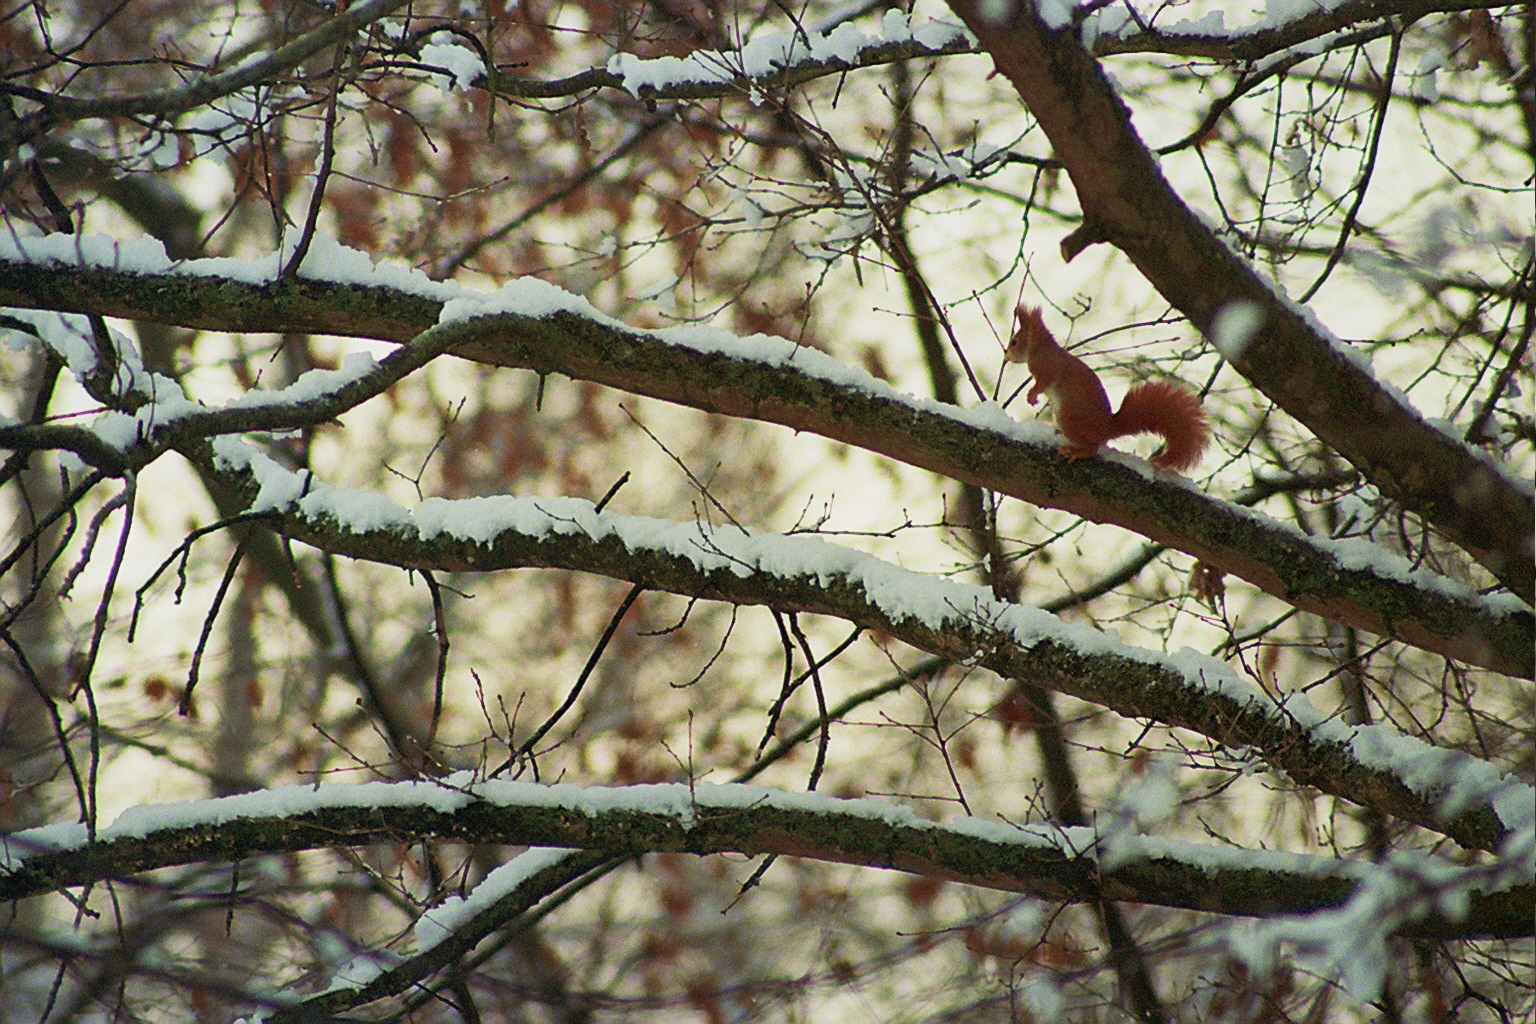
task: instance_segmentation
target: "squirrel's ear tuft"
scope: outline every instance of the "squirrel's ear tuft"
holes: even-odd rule
[[[1005,350],[1004,357],[1007,362],[1021,363],[1027,361],[1029,349],[1043,339],[1055,340],[1046,326],[1041,310],[1037,307],[1027,307],[1021,304],[1016,307],[1016,328]]]

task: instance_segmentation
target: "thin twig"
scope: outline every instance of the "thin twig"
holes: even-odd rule
[[[330,89],[326,104],[323,125],[321,159],[301,233],[288,262],[281,271],[280,279],[285,281],[295,278],[306,256],[313,238],[324,201],[334,159],[335,146],[334,141],[337,108],[341,86],[340,73],[343,60],[349,48],[344,42],[337,45],[333,58]]]
[[[1388,112],[1392,97],[1392,84],[1395,77],[1405,26],[1399,26],[1391,37],[1391,44],[1381,86],[1381,94],[1375,113],[1371,137],[1360,174],[1354,201],[1345,218],[1334,247],[1317,279],[1297,299],[1298,303],[1305,304],[1313,297],[1326,281],[1341,259],[1354,228],[1372,179]]]
[[[433,606],[434,626],[438,643],[438,653],[434,677],[434,692],[433,707],[424,756],[429,757],[436,744],[436,738],[441,719],[448,654],[450,645],[444,605],[440,586],[431,571],[422,569],[422,575],[428,589]]]
[[[640,584],[634,584],[612,615],[606,628],[591,653],[576,681],[562,703],[506,761],[488,776],[493,778],[503,773],[523,757],[528,757],[532,766],[535,780],[541,778],[537,763],[532,754],[538,741],[544,737],[574,705],[625,615],[645,588]]]
[[[808,673],[817,705],[819,732],[816,755],[807,784],[807,791],[814,791],[823,771],[830,742],[830,720],[818,664],[809,642],[798,623],[798,616],[791,612],[788,616],[789,629],[803,652],[809,665]]]
[[[201,663],[215,620],[245,552],[246,543],[251,534],[247,533],[239,538],[206,614],[199,637],[191,658],[186,686],[178,703],[178,713],[183,716],[190,715],[192,694],[199,677]]]

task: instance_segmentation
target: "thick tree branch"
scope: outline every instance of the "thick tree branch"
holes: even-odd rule
[[[1349,729],[1319,717],[1301,700],[1280,706],[1221,662],[1186,652],[1177,658],[1127,648],[1094,629],[1067,625],[1047,612],[996,600],[984,589],[937,580],[814,538],[745,535],[738,529],[594,512],[591,503],[570,498],[431,499],[412,512],[372,495],[335,490],[308,475],[289,472],[237,440],[182,449],[206,472],[225,481],[237,500],[255,504],[284,535],[336,554],[410,569],[481,572],[534,566],[588,572],[683,596],[828,615],[889,634],[914,648],[1100,704],[1123,715],[1190,729],[1229,749],[1250,748],[1299,783],[1439,832],[1470,848],[1495,849],[1513,826],[1513,810],[1494,807],[1521,786],[1467,755],[1436,748],[1383,727]]]
[[[785,36],[787,58],[764,68],[748,67],[739,51],[696,51],[685,58],[638,59],[623,55],[608,67],[590,69],[561,80],[524,78],[492,70],[483,84],[494,93],[520,99],[571,97],[598,88],[622,89],[648,102],[700,99],[736,95],[745,97],[763,91],[788,89],[818,78],[910,59],[928,59],[974,51],[974,43],[956,28],[932,24],[928,38],[871,39],[851,50],[841,49],[834,57],[811,53],[801,43],[801,35]]]
[[[1243,376],[1357,467],[1385,494],[1424,517],[1530,604],[1536,597],[1535,520],[1531,492],[1456,438],[1430,424],[1400,396],[1379,384],[1368,370],[1225,243],[1179,197],[1132,126],[1126,106],[1069,25],[1052,30],[1039,19],[1032,4],[1013,4],[1009,17],[992,17],[998,6],[970,0],[951,0],[951,5],[987,50],[1046,134],[1074,183],[1085,224],[1065,252],[1103,239],[1121,249],[1162,296],[1208,336],[1219,336],[1217,316],[1236,305],[1254,314],[1256,326],[1247,339],[1224,346],[1224,354]]]
[[[608,789],[477,779],[465,775],[437,781],[289,787],[159,808],[138,808],[90,841],[81,829],[53,826],[0,838],[0,899],[15,899],[170,866],[328,847],[450,839],[468,842],[586,849],[612,856],[659,852],[776,854],[937,876],[985,888],[1030,893],[1050,900],[1114,899],[1228,915],[1261,917],[1315,913],[1344,906],[1381,867],[1316,856],[1281,854],[1127,836],[1111,839],[1088,829],[1009,825],[975,819],[936,824],[886,801],[787,793],[753,786],[665,784]],[[1402,901],[1396,934],[1441,937],[1517,937],[1531,934],[1536,886],[1498,879],[1498,867],[1487,869],[1485,880],[1446,879],[1447,865],[1432,865],[1419,878],[1407,872],[1392,880]],[[1470,892],[1465,916],[1440,913],[1441,902],[1424,897],[1442,889]],[[1114,847],[1113,863],[1101,863],[1102,842]]]
[[[1226,28],[1213,31],[1176,27],[1165,31],[1150,23],[1143,29],[1126,26],[1123,30],[1095,34],[1092,50],[1096,56],[1151,52],[1235,62],[1257,61],[1316,40],[1372,22],[1384,22],[1390,18],[1404,25],[1432,14],[1487,9],[1515,4],[1490,4],[1482,0],[1353,0],[1344,4],[1317,4],[1315,9],[1292,19],[1247,30]],[[1108,8],[1110,13],[1119,14],[1119,3]]]
[[[716,413],[773,422],[843,442],[1040,506],[1062,509],[1095,522],[1114,524],[1176,548],[1307,611],[1450,657],[1523,677],[1533,674],[1533,616],[1513,602],[1494,606],[1427,572],[1394,578],[1353,560],[1347,549],[1301,535],[1252,512],[1107,458],[1064,463],[1052,442],[1030,424],[1011,429],[995,412],[978,414],[904,396],[862,373],[837,364],[815,375],[806,368],[825,357],[777,338],[785,358],[770,358],[761,348],[718,335],[718,350],[689,343],[698,333],[667,334],[626,329],[560,292],[562,309],[539,316],[505,313],[453,328],[453,338],[438,330],[409,346],[419,351],[430,343],[483,363],[561,374]],[[423,286],[419,291],[308,280],[261,284],[191,273],[129,273],[94,265],[26,262],[0,253],[0,303],[153,320],[213,330],[310,332],[408,342],[437,323],[452,285]],[[304,410],[210,412],[208,428],[226,414],[230,430],[290,425]]]
[[[813,54],[800,44],[766,68],[748,67],[740,51],[696,51],[683,58],[624,59],[559,79],[523,77],[492,68],[475,84],[514,100],[568,98],[599,89],[622,89],[650,103],[750,95],[796,87],[817,79],[906,60],[921,60],[981,52],[974,40],[959,32],[945,37],[941,26],[930,25],[925,38],[869,39],[853,49],[839,48],[835,57]],[[1327,37],[1388,17],[1410,21],[1435,13],[1488,8],[1477,0],[1413,0],[1388,6],[1377,0],[1359,0],[1320,10],[1284,23],[1247,29],[1160,28],[1154,23],[1142,27],[1125,17],[1122,4],[1114,4],[1090,16],[1084,31],[1092,35],[1092,53],[1102,56],[1154,53],[1231,62],[1256,62],[1317,40],[1312,57],[1327,49],[1360,41],[1357,34],[1345,40]]]

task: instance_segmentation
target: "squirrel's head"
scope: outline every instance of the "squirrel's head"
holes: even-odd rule
[[[1022,305],[1016,307],[1016,328],[1005,350],[1005,359],[1009,362],[1019,363],[1026,362],[1031,351],[1041,344],[1054,345],[1055,340],[1045,323],[1041,311],[1038,307],[1027,307]]]

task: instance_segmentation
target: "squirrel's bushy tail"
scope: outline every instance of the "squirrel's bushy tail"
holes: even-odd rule
[[[1151,458],[1152,465],[1182,473],[1197,464],[1209,443],[1211,435],[1209,426],[1197,395],[1185,387],[1162,381],[1153,381],[1136,385],[1128,391],[1114,419],[1117,437],[1140,433],[1154,433],[1163,436],[1164,448]]]

